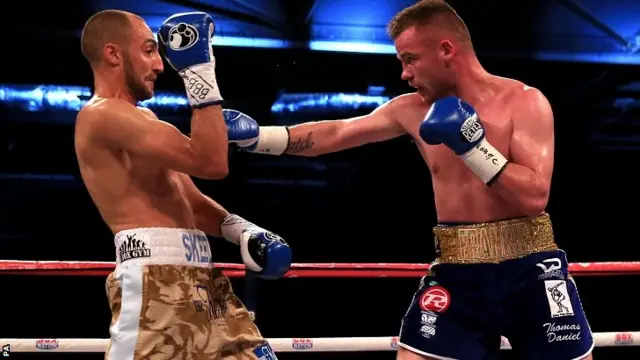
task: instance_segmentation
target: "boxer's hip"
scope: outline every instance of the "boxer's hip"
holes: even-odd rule
[[[469,225],[445,226],[438,226],[433,229],[435,240],[437,258],[435,263],[450,264],[467,264],[498,263],[508,260],[521,258],[535,253],[558,250],[554,237],[550,216],[545,213],[537,217],[531,218],[524,218]]]
[[[211,263],[211,252],[206,235],[196,230],[158,228],[129,229],[116,234],[117,267],[107,280],[107,294],[112,314],[111,341],[106,357],[114,359],[126,358],[191,359],[215,359],[239,353],[247,352],[264,342],[243,304],[234,294],[229,279]]]

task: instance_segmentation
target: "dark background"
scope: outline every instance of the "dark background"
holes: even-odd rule
[[[501,1],[490,6],[454,4],[468,23],[483,64],[491,72],[523,81],[544,91],[556,114],[556,164],[549,207],[559,245],[568,253],[569,262],[636,261],[638,190],[637,165],[640,76],[638,63],[616,64],[611,61],[568,61],[573,56],[601,50],[609,54],[633,52],[610,44],[611,34],[595,21],[586,35],[548,34],[558,13],[589,18],[566,1],[522,2],[520,9]],[[271,157],[231,152],[229,177],[221,181],[196,181],[201,190],[234,212],[284,236],[294,250],[294,262],[431,262],[434,257],[431,228],[436,222],[429,173],[410,139],[405,138],[315,158]],[[0,100],[0,198],[3,205],[0,220],[1,259],[115,261],[111,234],[102,222],[79,178],[73,147],[73,112],[55,110],[27,111]],[[285,119],[269,110],[281,93],[348,92],[365,93],[368,86],[384,86],[389,97],[411,91],[400,79],[400,65],[393,55],[314,52],[304,49],[260,49],[216,47],[217,77],[228,107],[249,113],[264,126],[295,120],[334,119],[366,113],[372,108],[321,110],[296,114]],[[288,279],[259,283],[258,324],[266,337],[393,336],[418,284],[417,279]],[[92,86],[91,73],[79,51],[78,30],[95,9],[126,6],[115,0],[93,2],[71,1],[60,4],[14,3],[25,15],[13,16],[3,30],[11,46],[4,45],[0,84],[51,84]],[[102,277],[2,276],[0,338],[107,338],[110,318]],[[638,304],[629,292],[639,288],[636,276],[577,278],[582,302],[594,332],[640,330]],[[285,16],[279,37],[306,40],[312,32],[296,14],[312,12],[314,1],[278,2]],[[332,354],[281,354],[281,359],[393,359],[393,352]],[[595,348],[595,359],[638,359],[640,354],[635,347]],[[211,239],[216,262],[241,262],[236,248],[220,239]],[[157,83],[158,91],[183,92],[182,82],[169,67]],[[189,112],[157,109],[158,116],[172,122],[188,133]],[[630,2],[612,2],[598,15],[608,16],[611,24],[629,12]],[[37,357],[98,359],[103,355],[63,354]],[[141,1],[151,15],[169,16],[149,1]],[[226,20],[234,17],[215,8],[209,12]],[[232,280],[240,297],[244,292],[242,279]],[[208,2],[209,6],[223,6],[234,1]],[[579,49],[587,43],[596,49]]]

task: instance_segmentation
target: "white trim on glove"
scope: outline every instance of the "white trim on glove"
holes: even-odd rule
[[[240,238],[240,247],[241,257],[246,268],[252,271],[256,272],[260,272],[264,269],[258,265],[252,257],[249,252],[248,245],[249,240],[252,234],[248,231],[245,231]]]
[[[503,155],[484,138],[483,140],[468,151],[460,156],[468,167],[486,184],[492,181],[504,168],[507,165],[508,161]]]
[[[251,152],[278,156],[283,154],[287,149],[289,141],[289,132],[286,126],[261,126],[259,129],[259,133],[258,142],[255,148]]]
[[[185,88],[190,105],[193,107],[201,106],[209,104],[217,104],[223,101],[218,87],[214,61],[210,63],[206,63],[194,65],[179,71],[179,75],[183,78]]]
[[[267,231],[235,214],[230,214],[222,220],[221,229],[221,234],[224,239],[240,246],[241,257],[246,267],[251,270],[257,272],[262,271],[262,267],[260,267],[250,255],[248,247],[248,243],[253,231]]]

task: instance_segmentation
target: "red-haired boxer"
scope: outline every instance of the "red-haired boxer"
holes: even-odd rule
[[[285,153],[303,156],[315,156],[394,138],[404,134],[411,135],[431,172],[439,225],[434,230],[438,255],[429,274],[424,277],[401,324],[398,359],[444,359],[485,360],[498,358],[501,334],[509,339],[517,359],[590,359],[594,341],[574,283],[569,276],[566,256],[555,243],[550,217],[545,211],[549,195],[554,159],[554,118],[549,102],[539,90],[515,80],[492,75],[483,68],[475,54],[468,30],[463,21],[447,3],[437,0],[424,0],[403,10],[392,19],[388,27],[402,65],[402,77],[418,92],[398,96],[366,116],[349,119],[306,123],[290,127],[260,127],[248,116],[236,113],[227,117],[230,141],[251,152],[279,155]]]
[[[203,13],[186,13],[173,15],[161,25],[158,43],[142,18],[124,11],[106,10],[93,15],[84,26],[81,49],[94,71],[95,94],[77,115],[75,143],[82,178],[99,212],[115,236],[116,268],[107,280],[107,292],[113,318],[110,328],[111,339],[106,354],[106,359],[266,359],[275,359],[275,355],[251,319],[247,310],[234,293],[228,278],[212,264],[212,254],[206,234],[222,237],[241,246],[241,256],[248,269],[268,278],[278,278],[286,272],[291,262],[291,250],[280,237],[227,211],[196,188],[190,176],[208,179],[221,179],[227,175],[227,132],[220,105],[222,98],[216,82],[215,62],[211,47],[214,25],[211,17]],[[173,126],[160,120],[149,109],[137,108],[136,103],[153,97],[155,80],[164,69],[159,46],[170,65],[183,77],[192,112],[190,137],[186,137]]]

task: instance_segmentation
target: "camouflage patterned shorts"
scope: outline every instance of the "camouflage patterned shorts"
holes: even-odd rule
[[[105,358],[110,360],[135,359],[163,360],[167,359],[275,359],[275,355],[268,356],[256,355],[255,349],[260,349],[267,345],[243,304],[234,293],[229,279],[210,263],[210,252],[205,234],[192,230],[166,229],[135,229],[116,234],[116,248],[118,252],[118,264],[114,272],[108,276],[106,286],[112,317],[110,329],[111,337]]]

